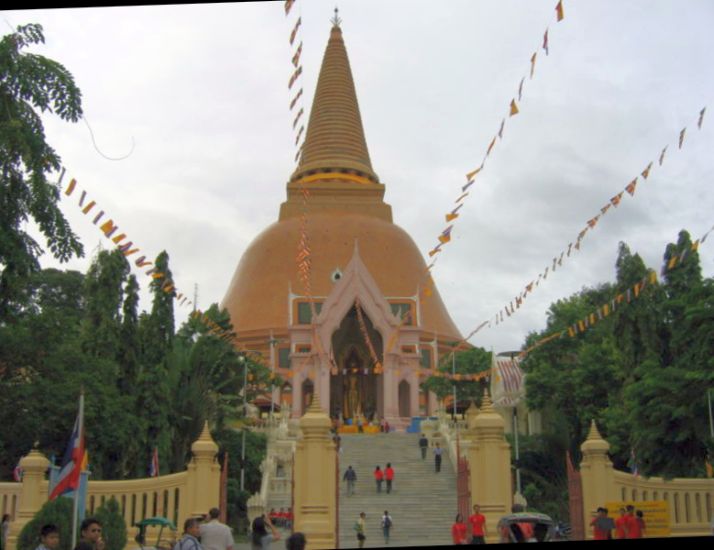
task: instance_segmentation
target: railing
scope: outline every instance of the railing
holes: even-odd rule
[[[624,501],[666,501],[669,509],[671,531],[673,536],[682,536],[711,535],[710,523],[712,519],[712,504],[714,497],[714,479],[690,479],[676,478],[669,481],[659,477],[643,479],[626,472],[614,471],[613,480],[618,498]]]
[[[3,516],[5,514],[10,514],[11,517],[16,517],[22,489],[22,484],[18,482],[0,482],[0,510]]]

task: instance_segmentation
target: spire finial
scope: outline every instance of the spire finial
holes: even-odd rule
[[[339,10],[337,6],[336,6],[334,10],[335,15],[331,21],[335,27],[339,27],[342,21],[339,17],[338,12],[339,14]]]

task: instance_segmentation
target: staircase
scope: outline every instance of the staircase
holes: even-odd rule
[[[452,545],[450,530],[457,512],[456,474],[448,456],[444,453],[440,473],[435,473],[433,453],[428,449],[426,460],[422,460],[418,444],[419,434],[393,432],[388,434],[367,435],[363,434],[341,434],[341,445],[343,450],[339,455],[340,482],[339,493],[339,545],[341,549],[358,547],[357,537],[353,527],[363,510],[366,514],[365,548],[386,547],[381,527],[381,518],[385,510],[389,511],[393,524],[390,534],[389,546],[411,546]],[[377,493],[373,472],[377,464],[384,470],[387,462],[391,462],[395,475],[391,494],[386,494],[386,480],[382,485],[382,493]],[[350,464],[356,472],[355,495],[346,496],[347,483],[341,480],[344,472]]]

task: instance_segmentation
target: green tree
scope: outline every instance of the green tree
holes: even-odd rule
[[[42,26],[34,24],[17,27],[16,31],[0,39],[0,168],[0,267],[0,321],[10,320],[17,312],[16,303],[20,292],[31,273],[39,271],[38,258],[44,251],[23,227],[29,218],[36,222],[53,256],[63,262],[74,256],[83,256],[83,247],[58,207],[60,192],[59,185],[48,181],[48,175],[61,169],[61,159],[47,142],[40,113],[53,112],[63,120],[77,122],[82,116],[81,93],[69,71],[57,61],[24,51],[31,45],[45,42]]]
[[[443,399],[453,394],[453,389],[456,385],[457,395],[457,402],[461,403],[472,400],[480,407],[484,387],[486,383],[486,378],[476,381],[446,379],[442,377],[429,376],[423,383],[423,388],[436,394],[439,399]],[[452,354],[446,354],[438,366],[439,371],[450,375],[455,370],[455,374],[462,375],[477,374],[489,370],[491,366],[491,353],[482,348],[474,347],[468,350],[455,353],[455,364],[452,364]]]
[[[127,527],[118,502],[115,497],[111,497],[95,511],[94,516],[102,523],[102,537],[105,542],[105,546],[106,550],[123,550],[127,543]]]
[[[73,499],[65,497],[60,497],[50,501],[46,502],[30,521],[24,526],[19,535],[17,545],[17,550],[35,550],[40,542],[40,531],[43,526],[47,524],[54,524],[58,527],[60,534],[60,544],[57,550],[72,550],[72,529]]]
[[[132,273],[128,279],[125,289],[125,298],[123,306],[122,322],[120,330],[120,340],[121,344],[118,351],[118,361],[120,369],[120,375],[117,383],[121,393],[127,395],[133,393],[136,386],[139,368],[140,345],[138,320],[139,286],[136,278]]]

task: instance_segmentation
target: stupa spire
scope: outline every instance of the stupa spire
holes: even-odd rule
[[[328,175],[338,173],[349,174],[378,184],[379,180],[372,168],[363,128],[353,79],[348,57],[342,35],[341,20],[335,7],[335,16],[331,19],[332,25],[319,76],[311,111],[299,166],[291,176],[291,182],[307,176],[325,173],[326,179],[330,179]]]

